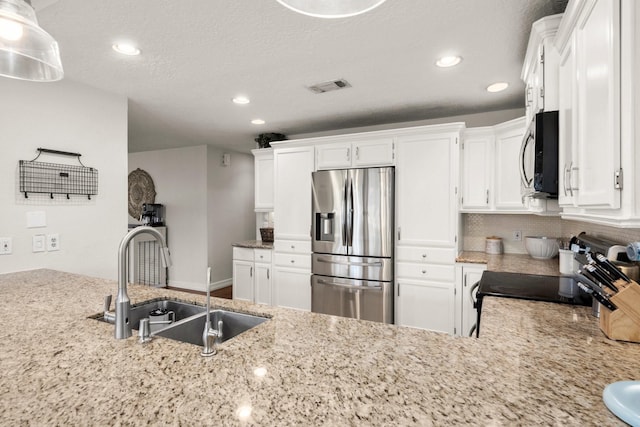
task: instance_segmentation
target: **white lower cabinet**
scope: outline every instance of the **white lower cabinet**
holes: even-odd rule
[[[311,271],[308,269],[301,269],[276,266],[274,270],[274,281],[275,285],[274,294],[274,301],[276,306],[303,310],[307,311],[311,311],[311,285],[310,281]]]
[[[242,300],[268,305],[272,305],[271,253],[272,251],[268,249],[256,249],[233,247],[233,299]]]
[[[396,324],[400,325],[426,329],[450,334],[454,334],[455,310],[454,288],[453,283],[421,281],[414,281],[398,279],[396,285]]]
[[[308,240],[276,240],[274,243],[274,281],[273,304],[280,307],[293,308],[307,311],[311,311],[311,285],[310,281],[311,273],[311,242]]]
[[[475,294],[476,290],[474,288],[473,297],[471,291],[474,284],[478,282],[481,278],[482,274],[486,269],[486,264],[478,264],[456,263],[456,307],[458,307],[456,318],[456,334],[462,336],[470,336],[477,319],[477,311],[474,307]]]

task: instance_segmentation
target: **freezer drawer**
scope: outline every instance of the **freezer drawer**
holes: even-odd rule
[[[334,255],[318,254],[314,253],[312,256],[312,272],[319,275],[337,277],[376,281],[393,281],[393,261],[389,258],[358,257],[354,256]]]
[[[364,320],[375,321],[393,324],[393,282],[377,282],[335,278],[317,275],[313,275],[311,281],[312,299],[312,312],[327,314]]]

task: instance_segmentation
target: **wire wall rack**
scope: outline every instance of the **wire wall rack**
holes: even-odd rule
[[[98,195],[98,169],[84,166],[80,160],[81,154],[63,151],[41,148],[37,148],[38,154],[33,160],[19,160],[19,190],[27,199],[29,193],[50,194],[50,198],[54,199],[54,194],[65,195],[69,199],[71,195],[78,195],[87,196],[90,201],[92,195]],[[76,157],[80,166],[54,163],[36,162],[42,153]]]

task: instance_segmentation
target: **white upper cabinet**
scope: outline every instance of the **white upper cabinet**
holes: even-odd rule
[[[559,198],[563,218],[574,219],[623,227],[640,227],[640,192],[637,175],[639,161],[638,143],[640,86],[637,81],[640,70],[638,59],[640,54],[640,42],[637,31],[640,20],[640,5],[630,0],[577,0],[569,3],[554,43],[560,53],[560,129],[559,152],[560,161]]]
[[[492,127],[466,129],[463,138],[461,156],[461,210],[466,211],[487,211],[491,209],[492,187],[492,182],[494,166],[494,131]]]
[[[314,165],[314,150],[312,145],[286,148],[274,148],[275,187],[274,200],[274,236],[276,240],[310,240],[311,218],[311,175]]]
[[[273,211],[274,189],[273,149],[257,149],[252,151],[254,158],[255,201],[254,206],[256,212],[264,212]]]
[[[522,160],[520,153],[521,146],[526,129],[525,118],[520,118],[505,123],[495,127],[495,147],[496,153],[495,157],[496,161],[494,195],[494,203],[496,210],[503,211],[528,211],[527,207],[524,203],[521,193],[520,167]]]
[[[329,169],[338,169],[383,166],[392,166],[394,163],[394,143],[393,138],[383,138],[379,139],[367,140],[356,142],[331,142],[331,138],[325,143],[316,146],[316,170]]]
[[[553,43],[554,37],[562,18],[562,14],[545,17],[535,22],[532,27],[522,71],[521,77],[526,86],[525,93],[525,111],[526,123],[530,123],[534,115],[541,111],[553,111],[558,109],[558,53]]]
[[[396,145],[397,154],[396,173],[396,208],[397,240],[399,245],[450,247],[456,246],[457,220],[457,198],[456,191],[458,179],[458,145],[461,126],[450,125],[450,132],[441,132],[447,127],[437,128],[433,132],[422,135],[398,137]]]

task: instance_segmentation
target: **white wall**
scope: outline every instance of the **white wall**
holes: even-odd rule
[[[127,230],[127,102],[125,98],[66,80],[54,83],[36,83],[0,78],[0,237],[12,237],[13,254],[0,256],[0,273],[41,268],[49,268],[111,279],[117,279],[117,251],[120,240]],[[80,153],[83,164],[99,169],[98,195],[89,200],[83,197],[73,196],[69,202],[61,195],[50,201],[48,196],[30,195],[28,199],[18,192],[18,160],[33,160],[39,147]],[[59,233],[61,250],[54,252],[32,253],[32,239],[33,235]],[[26,228],[26,213],[32,211],[44,211],[46,215],[46,228]],[[78,164],[74,157],[43,155],[37,161],[55,163]]]
[[[212,269],[211,281],[219,287],[231,285],[232,271],[232,243],[255,238],[254,187],[254,160],[252,154],[231,153],[231,162],[229,166],[222,166],[222,155],[226,152],[212,147],[208,147],[208,219],[209,225],[208,232],[209,238],[208,242],[209,264]]]
[[[173,264],[169,269],[169,285],[191,289],[201,289],[205,281],[207,257],[207,223],[206,218],[207,200],[207,161],[206,146],[181,148],[133,153],[129,153],[129,172],[139,168],[146,171],[153,178],[156,194],[155,202],[165,205],[165,224],[167,228],[167,241]]]
[[[169,286],[205,291],[206,268],[212,266],[212,282],[222,286],[231,284],[232,270],[232,242],[253,238],[254,229],[253,196],[253,156],[246,154],[232,153],[230,166],[226,167],[221,164],[222,150],[208,146],[192,147],[129,153],[129,172],[139,168],[145,170],[153,178],[156,194],[155,202],[165,205],[165,223],[167,227],[168,242],[173,264],[169,271]],[[129,218],[130,222],[135,222],[133,218]]]

